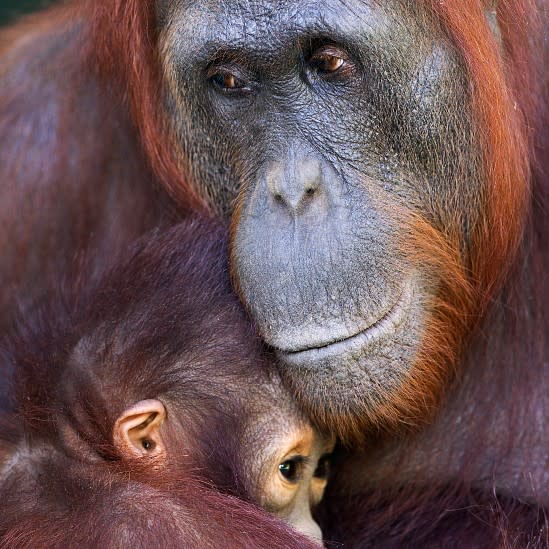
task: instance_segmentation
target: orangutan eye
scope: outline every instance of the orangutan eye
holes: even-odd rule
[[[208,79],[215,88],[225,93],[245,93],[251,91],[251,88],[249,84],[229,70],[221,67],[216,67],[209,71],[208,72]]]
[[[341,49],[334,46],[326,46],[316,51],[309,60],[309,64],[318,75],[345,77],[351,76],[354,71],[355,67],[353,63],[345,52]]]
[[[324,480],[328,478],[329,472],[330,470],[331,454],[324,454],[319,460],[313,476],[316,478],[322,479]]]
[[[293,484],[298,482],[301,480],[304,458],[299,456],[286,460],[279,465],[279,471],[282,476],[289,482]]]

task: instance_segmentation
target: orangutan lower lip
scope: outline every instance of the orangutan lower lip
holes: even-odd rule
[[[299,365],[315,362],[320,359],[328,358],[342,355],[362,348],[372,341],[377,339],[384,334],[389,332],[402,322],[403,317],[411,298],[411,287],[409,285],[403,289],[394,305],[376,321],[365,328],[345,338],[338,339],[324,344],[291,351],[285,351],[277,348],[277,354],[284,362]]]

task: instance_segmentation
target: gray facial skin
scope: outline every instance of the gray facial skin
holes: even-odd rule
[[[164,69],[170,89],[167,100],[183,150],[185,164],[193,166],[195,179],[205,183],[205,194],[225,215],[234,211],[232,252],[233,272],[237,289],[268,344],[277,350],[284,375],[304,405],[316,416],[374,415],[389,395],[400,390],[414,366],[431,312],[430,301],[439,288],[438,274],[410,256],[411,219],[417,214],[442,232],[456,224],[460,210],[477,212],[481,185],[474,136],[471,131],[469,95],[458,56],[442,33],[432,38],[436,23],[415,3],[333,0],[240,1],[162,2],[159,8]],[[465,238],[475,219],[468,219],[463,228]]]

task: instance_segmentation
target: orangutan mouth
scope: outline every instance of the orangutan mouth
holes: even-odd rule
[[[399,294],[398,298],[393,305],[373,323],[346,337],[341,338],[318,345],[290,351],[277,349],[277,355],[284,363],[292,365],[304,365],[317,362],[320,360],[332,358],[358,351],[384,336],[393,333],[406,317],[406,313],[409,309],[412,296],[412,284],[407,284]]]

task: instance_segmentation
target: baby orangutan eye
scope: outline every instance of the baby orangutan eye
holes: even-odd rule
[[[320,479],[327,480],[330,470],[331,454],[325,454],[320,457],[317,467],[314,472],[313,477]]]
[[[283,476],[285,480],[293,484],[299,482],[302,477],[302,473],[304,458],[300,456],[296,456],[296,457],[286,460],[279,465],[279,473]]]

